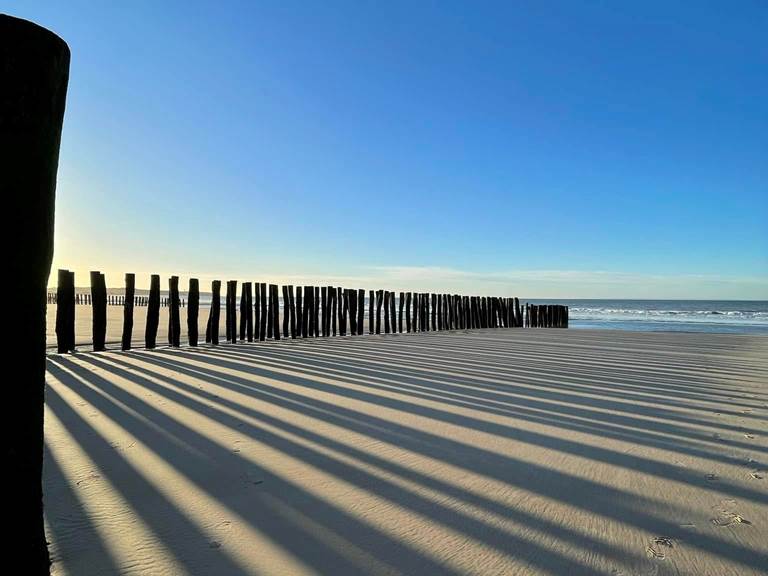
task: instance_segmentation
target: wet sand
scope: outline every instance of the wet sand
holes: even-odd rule
[[[46,399],[45,506],[55,575],[136,574],[168,575],[299,574],[618,574],[765,575],[768,550],[768,337],[737,335],[541,329],[497,330],[227,345],[212,348],[49,355]]]

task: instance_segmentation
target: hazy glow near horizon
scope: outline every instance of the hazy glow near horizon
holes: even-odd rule
[[[120,286],[124,272],[135,272],[142,288],[151,272],[189,277],[349,285],[354,287],[479,292],[538,297],[768,299],[768,85],[767,4],[760,2],[716,6],[697,3],[584,4],[578,2],[387,4],[266,2],[256,4],[11,2],[3,9],[52,29],[71,45],[72,69],[59,172],[54,267],[75,269],[81,286],[92,268],[106,272],[109,286]]]

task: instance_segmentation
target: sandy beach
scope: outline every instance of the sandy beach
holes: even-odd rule
[[[768,338],[760,336],[572,330],[501,330],[288,341],[208,347],[48,356],[44,483],[47,531],[56,575],[137,574],[167,575],[302,574],[461,574],[766,575],[768,553]]]

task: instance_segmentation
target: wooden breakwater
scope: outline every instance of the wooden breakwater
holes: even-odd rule
[[[521,304],[517,297],[477,296],[446,293],[432,293],[379,290],[369,290],[366,322],[366,290],[333,286],[299,286],[248,282],[226,281],[224,302],[225,340],[230,343],[305,338],[497,328],[568,328],[568,306],[552,304]],[[108,305],[123,306],[122,350],[131,349],[134,307],[146,307],[144,345],[148,350],[157,347],[160,307],[168,308],[168,346],[180,347],[182,329],[179,311],[185,305],[179,291],[179,277],[171,276],[168,280],[168,296],[161,299],[159,275],[151,275],[149,296],[135,296],[135,275],[125,274],[125,295],[108,295],[104,275],[97,271],[92,272],[90,293],[76,294],[74,272],[59,269],[57,291],[48,295],[48,302],[57,304],[56,315],[57,349],[61,354],[75,349],[74,329],[76,304],[92,306],[93,350],[104,350]],[[198,346],[198,323],[200,308],[199,281],[193,278],[189,280],[186,329],[188,346]],[[219,328],[221,313],[221,281],[213,280],[211,287],[212,298],[206,324],[205,343],[219,345]]]

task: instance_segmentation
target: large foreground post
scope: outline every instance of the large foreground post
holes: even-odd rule
[[[66,43],[52,33],[28,21],[0,15],[0,155],[3,167],[0,171],[0,192],[5,203],[5,214],[19,221],[24,230],[23,240],[8,251],[11,262],[10,277],[15,282],[14,303],[9,309],[8,325],[19,331],[18,340],[23,344],[7,355],[7,374],[13,374],[13,385],[5,387],[6,397],[3,403],[3,460],[6,471],[6,514],[14,523],[5,541],[8,550],[21,560],[25,574],[48,574],[50,563],[46,545],[42,511],[43,413],[45,374],[46,320],[46,289],[53,253],[55,192],[61,132],[68,79],[70,54]]]

